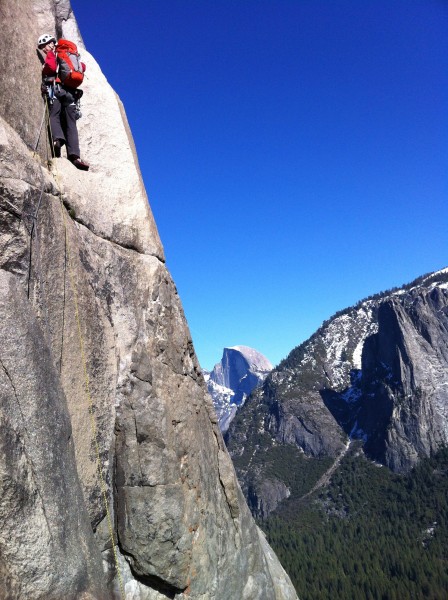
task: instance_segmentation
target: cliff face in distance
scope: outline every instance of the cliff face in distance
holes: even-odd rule
[[[448,271],[435,277],[431,282],[397,297],[392,297],[380,305],[378,313],[378,333],[367,341],[363,354],[361,386],[362,396],[358,413],[352,418],[353,428],[362,430],[366,439],[366,451],[396,472],[406,472],[418,462],[419,458],[429,457],[448,441]],[[375,399],[375,403],[367,399]]]
[[[168,598],[217,599],[293,599],[297,597],[288,577],[250,515],[225,448],[194,350],[176,289],[165,266],[162,246],[150,211],[124,109],[82,41],[68,0],[4,0],[0,5],[2,30],[0,45],[5,64],[0,102],[0,501],[0,598],[57,600],[119,598],[122,586],[127,597],[143,600]],[[77,171],[64,156],[47,164],[48,148],[43,134],[36,155],[31,151],[37,139],[43,108],[40,92],[40,69],[34,45],[40,33],[49,31],[76,42],[87,65],[82,118],[79,123],[82,156],[92,165],[88,173]],[[116,560],[113,553],[104,497],[109,508]],[[17,74],[23,94],[17,102]],[[97,448],[94,439],[91,415],[96,426]]]
[[[224,349],[221,361],[215,365],[213,370],[209,373],[205,372],[204,376],[218,417],[219,425],[222,432],[226,431],[234,417],[239,406],[244,403],[246,399],[253,390],[263,382],[273,367],[266,357],[256,350],[246,346],[236,346]]]
[[[301,458],[293,453],[313,458],[338,460],[346,453],[348,440],[362,440],[367,456],[400,473],[408,472],[422,458],[428,457],[448,443],[448,268],[423,277],[400,289],[378,295],[340,313],[328,321],[307,341],[295,349],[267,378],[262,387],[256,390],[239,412],[225,435],[228,447],[236,462],[240,480],[253,512],[264,518],[290,495],[290,490],[278,472],[281,465]]]

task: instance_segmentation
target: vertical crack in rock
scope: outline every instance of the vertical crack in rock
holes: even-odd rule
[[[59,368],[59,373],[63,372],[62,371],[62,364],[63,358],[64,340],[65,321],[66,301],[66,297],[67,275],[67,233],[64,229],[64,258],[63,277],[62,290],[63,288],[62,309],[61,338],[60,345]]]
[[[48,534],[52,542],[53,542],[50,522],[47,513],[44,499],[42,496],[40,488],[38,484],[36,475],[35,474],[35,468],[32,460],[28,453],[26,444],[21,444],[28,463],[30,465],[33,483],[41,502],[41,506],[45,520]],[[24,435],[25,437],[29,438],[28,429],[27,431],[26,421],[13,380],[8,371],[0,356],[0,364],[11,386],[16,405],[19,411],[21,418]],[[16,432],[19,439],[20,437],[19,432]]]
[[[137,416],[133,406],[131,399],[129,403],[131,409],[134,423],[135,430],[136,450],[137,454],[138,466],[140,474],[138,485],[144,485],[143,478],[143,472],[141,464],[140,449],[140,444],[138,430],[137,420]]]

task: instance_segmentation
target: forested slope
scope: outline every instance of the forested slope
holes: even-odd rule
[[[432,458],[423,460],[409,475],[395,475],[388,469],[366,459],[358,444],[352,447],[328,486],[303,500],[293,499],[284,501],[279,509],[261,523],[270,541],[297,588],[303,590],[302,600],[392,600],[419,599],[445,600],[448,596],[448,449],[443,449]]]

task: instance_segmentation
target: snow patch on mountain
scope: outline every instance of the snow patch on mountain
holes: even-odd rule
[[[332,319],[322,328],[317,336],[309,341],[300,364],[301,369],[306,366],[312,370],[318,368],[318,355],[325,366],[325,372],[329,384],[333,389],[342,390],[350,385],[350,374],[353,369],[361,369],[362,348],[367,337],[377,332],[377,322],[371,317],[375,304],[371,301],[367,301],[358,307]],[[287,376],[283,372],[283,377]]]

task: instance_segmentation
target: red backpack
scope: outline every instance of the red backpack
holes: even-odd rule
[[[58,77],[62,84],[68,87],[75,88],[79,87],[82,83],[84,78],[84,67],[80,60],[80,56],[78,52],[76,44],[68,40],[60,39],[56,46],[56,54],[58,66]]]

